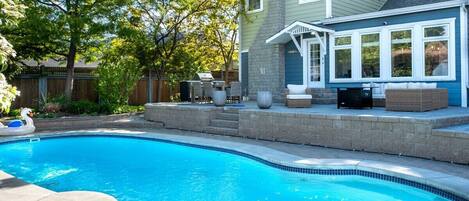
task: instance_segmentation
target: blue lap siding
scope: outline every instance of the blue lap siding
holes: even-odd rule
[[[386,22],[387,25],[393,25],[409,23],[422,21],[435,20],[449,18],[455,18],[455,39],[456,76],[456,80],[452,81],[438,81],[438,87],[443,88],[447,88],[449,92],[449,104],[455,106],[461,106],[461,59],[460,10],[459,6],[454,8],[450,8],[438,10],[423,12],[394,16],[371,19],[349,22],[326,25],[334,29],[338,32],[343,31],[383,26]],[[303,72],[303,60],[299,53],[294,53],[287,51],[290,49],[296,49],[292,41],[286,44],[285,67],[286,76],[285,80],[287,84],[302,84]],[[353,86],[359,86],[363,83],[329,83],[329,55],[326,55],[325,63],[326,87],[329,88]]]

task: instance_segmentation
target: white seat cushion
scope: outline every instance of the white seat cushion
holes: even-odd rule
[[[422,83],[416,83],[410,82],[412,83],[408,83],[408,89],[421,89],[422,87]]]
[[[421,88],[424,89],[436,89],[437,87],[437,83],[421,83]]]
[[[388,83],[387,85],[386,83],[385,89],[407,89],[408,87],[408,83]]]
[[[308,100],[312,99],[312,95],[304,94],[302,95],[287,95],[287,99],[294,100]]]
[[[288,84],[287,87],[289,91],[288,93],[292,95],[301,95],[306,94],[306,88],[308,88],[304,85],[296,85]]]

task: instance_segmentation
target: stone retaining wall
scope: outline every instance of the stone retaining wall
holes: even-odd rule
[[[469,136],[453,134],[443,134],[434,129],[464,123],[467,118],[463,117],[459,118],[423,119],[410,118],[365,116],[331,115],[312,113],[279,112],[268,110],[260,110],[244,109],[239,111],[239,137],[243,137],[300,144],[313,145],[352,150],[357,150],[419,157],[444,161],[450,161],[458,163],[469,164]],[[146,105],[145,119],[163,123],[166,128],[171,128],[201,132],[208,126],[210,121],[217,113],[222,112],[223,108],[205,107],[193,107],[158,105]]]
[[[240,136],[259,139],[313,145],[352,150],[358,150],[420,157],[445,161],[451,161],[459,163],[469,164],[469,138],[464,138],[448,135],[435,134],[433,130],[435,126],[447,125],[452,122],[444,119],[429,120],[389,117],[378,117],[356,116],[309,114],[271,112],[244,110],[240,110],[239,130]]]
[[[121,115],[95,116],[84,116],[68,117],[45,119],[34,119],[34,123],[36,127],[37,132],[43,131],[66,130],[84,129],[97,128],[163,128],[163,124],[159,123],[145,121],[139,117],[139,114],[123,114]]]
[[[224,108],[206,107],[208,108],[200,107],[189,107],[179,106],[175,105],[173,106],[154,104],[146,104],[145,107],[145,114],[144,116],[145,120],[155,122],[162,123],[165,128],[186,130],[191,131],[203,132],[206,127],[210,125],[210,120],[214,118],[216,114],[222,112]]]

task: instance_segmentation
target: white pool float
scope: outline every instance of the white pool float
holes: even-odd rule
[[[32,117],[32,110],[28,108],[25,108],[21,109],[21,116],[23,120],[27,123],[19,127],[12,127],[4,126],[4,125],[0,123],[0,136],[16,136],[30,134],[34,132],[35,128],[34,123],[31,117]]]

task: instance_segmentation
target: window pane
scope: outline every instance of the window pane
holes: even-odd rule
[[[412,77],[412,30],[406,30],[404,31],[397,31],[391,33],[392,43],[391,47],[392,51],[392,77]]]
[[[427,28],[424,29],[424,33],[425,37],[434,37],[447,36],[448,34],[448,26],[439,26],[435,27],[431,27]]]
[[[362,39],[362,73],[362,77],[365,78],[375,78],[380,77],[380,48],[379,44],[380,40],[379,34],[369,34],[367,35],[362,35],[361,39]]]
[[[351,45],[351,36],[346,36],[348,37],[339,37],[335,38],[335,44],[336,46]]]
[[[311,45],[310,60],[310,81],[313,82],[319,82],[321,81],[321,77],[320,66],[321,65],[320,60],[320,45],[318,44],[313,44]]]
[[[341,49],[335,51],[335,77],[338,78],[351,78],[351,49]]]
[[[248,5],[249,11],[255,10],[259,10],[261,7],[261,0],[248,0]]]
[[[448,41],[434,41],[432,42],[426,42],[425,45],[425,75],[428,76],[448,76]]]

